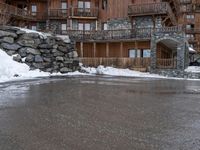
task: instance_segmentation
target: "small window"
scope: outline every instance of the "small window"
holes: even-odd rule
[[[36,5],[32,5],[31,8],[32,15],[35,16],[37,12],[37,6]]]
[[[129,49],[129,57],[132,58],[136,58],[136,50],[135,49],[131,49],[130,51]]]
[[[84,28],[84,27],[83,23],[79,23],[78,26],[78,30],[83,30]]]
[[[34,25],[33,26],[32,24],[31,29],[35,31],[37,30],[37,27]]]
[[[91,30],[91,25],[88,23],[86,23],[85,26],[85,30],[87,31]]]
[[[149,58],[151,53],[151,50],[148,49],[144,49],[143,52],[143,57],[145,58]]]
[[[67,3],[65,2],[61,2],[61,9],[67,9]]]
[[[67,29],[67,24],[61,24],[61,29],[62,31],[66,31]]]
[[[108,27],[107,23],[103,23],[103,30],[108,30]]]
[[[84,2],[82,1],[78,1],[78,8],[84,8]]]
[[[107,0],[102,0],[102,9],[107,9]]]

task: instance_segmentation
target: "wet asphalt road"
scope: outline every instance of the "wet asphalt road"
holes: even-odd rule
[[[200,150],[200,81],[169,80],[153,79],[125,78],[95,77],[75,77],[76,78],[42,79],[29,81],[8,83],[0,84],[0,150]]]

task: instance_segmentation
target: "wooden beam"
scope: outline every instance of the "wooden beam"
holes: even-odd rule
[[[123,42],[120,42],[120,57],[123,57]]]
[[[84,53],[83,46],[83,42],[80,42],[80,47],[81,57],[83,57]]]
[[[93,45],[93,57],[96,57],[96,42],[94,42]]]
[[[106,46],[106,57],[109,57],[109,43],[107,41]]]

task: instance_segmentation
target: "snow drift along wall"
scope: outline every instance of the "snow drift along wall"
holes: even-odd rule
[[[79,69],[79,64],[78,55],[75,49],[75,43],[70,40],[68,36],[55,36],[29,30],[17,28],[15,27],[0,27],[0,48],[4,50],[8,55],[16,55],[12,58],[17,62],[26,63],[32,69],[39,69],[46,72],[58,72],[65,73],[75,71]]]

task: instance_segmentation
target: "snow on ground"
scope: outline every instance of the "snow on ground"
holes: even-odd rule
[[[19,63],[15,61],[13,61],[12,57],[11,57],[4,52],[4,51],[0,49],[0,62],[1,60],[0,67],[0,82],[4,82],[12,80],[21,79],[31,78],[36,77],[42,77],[51,75],[49,73],[45,73],[38,70],[30,71],[30,67],[25,64]]]
[[[190,66],[184,71],[189,72],[200,73],[200,66]]]
[[[166,77],[154,74],[139,72],[140,71],[135,71],[128,69],[121,69],[110,67],[108,67],[100,66],[96,68],[90,67],[83,67],[82,65],[82,70],[83,70],[88,73],[91,74],[107,75],[114,76],[132,77],[137,77],[154,78],[166,78]]]

